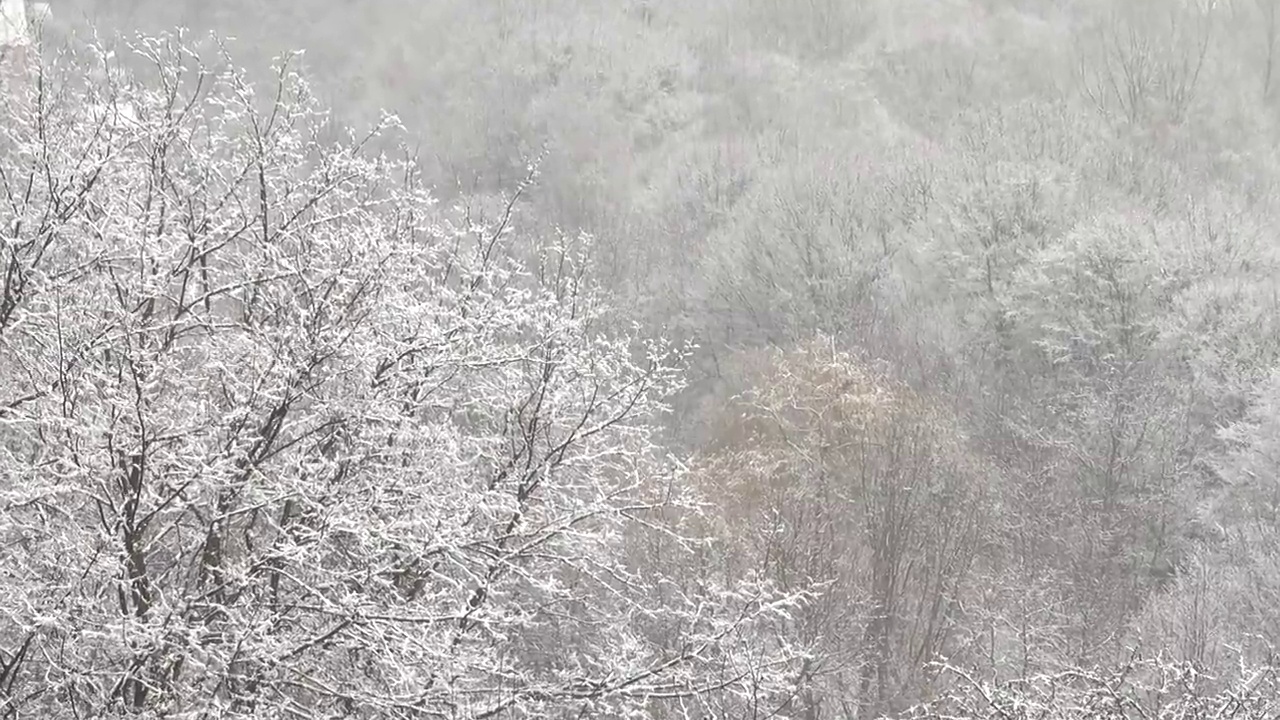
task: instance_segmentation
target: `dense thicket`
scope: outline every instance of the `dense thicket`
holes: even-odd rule
[[[530,243],[512,235],[509,212],[491,221],[439,211],[411,164],[366,150],[370,136],[341,136],[287,65],[263,98],[233,69],[208,65],[173,42],[142,40],[128,51],[153,72],[132,77],[93,47],[8,75],[0,123],[5,256],[0,262],[0,571],[0,711],[8,717],[523,717],[733,713],[785,704],[800,651],[785,636],[787,621],[806,590],[776,593],[765,580],[683,570],[718,553],[690,530],[706,513],[655,439],[665,399],[679,386],[680,352],[620,327],[583,269],[581,242]]]

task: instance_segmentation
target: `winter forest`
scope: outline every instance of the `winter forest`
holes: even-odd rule
[[[1276,718],[1280,704],[1280,0],[50,0],[2,0],[0,28],[0,718],[810,720]]]

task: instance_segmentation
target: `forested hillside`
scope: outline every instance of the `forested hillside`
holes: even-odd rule
[[[38,51],[6,59],[0,120],[0,713],[6,717],[777,718],[977,717],[1264,718],[1280,706],[1280,0],[54,0]]]

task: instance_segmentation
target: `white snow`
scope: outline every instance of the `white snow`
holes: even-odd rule
[[[0,0],[0,47],[8,46],[23,45],[29,41],[29,28],[25,0]]]

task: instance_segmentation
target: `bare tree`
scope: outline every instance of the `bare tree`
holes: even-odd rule
[[[799,654],[780,632],[799,599],[750,576],[704,575],[682,595],[663,595],[664,567],[641,566],[628,548],[650,534],[673,539],[671,554],[694,553],[698,544],[681,531],[704,507],[676,482],[677,467],[654,441],[664,397],[680,385],[680,352],[613,327],[607,303],[582,274],[582,249],[572,241],[521,249],[511,230],[514,196],[492,221],[457,217],[437,207],[410,162],[370,151],[392,120],[361,136],[337,129],[286,60],[264,96],[224,59],[211,68],[177,39],[141,38],[128,55],[149,74],[133,77],[103,48],[69,49],[5,84],[0,119],[0,237],[0,575],[0,713],[7,717],[445,717],[652,716],[660,712],[769,713],[786,703]]]

